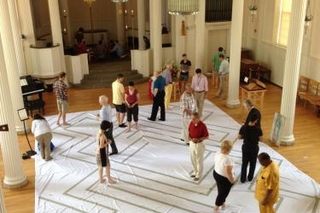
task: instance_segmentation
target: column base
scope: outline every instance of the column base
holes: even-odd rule
[[[240,103],[239,99],[232,100],[228,99],[226,105],[227,107],[231,109],[240,107]]]
[[[13,189],[20,188],[24,186],[28,183],[28,180],[26,176],[22,179],[24,180],[19,181],[21,180],[10,181],[5,178],[4,179],[4,187],[8,189]]]
[[[280,145],[285,146],[291,146],[295,144],[295,140],[294,135],[288,135],[290,136],[285,136],[281,138]]]

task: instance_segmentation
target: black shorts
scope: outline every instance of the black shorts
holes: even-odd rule
[[[126,107],[124,103],[120,105],[118,105],[114,104],[116,111],[117,112],[121,113],[125,113],[126,111]]]

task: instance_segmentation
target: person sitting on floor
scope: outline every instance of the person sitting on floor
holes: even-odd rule
[[[100,40],[98,45],[96,47],[94,51],[95,57],[99,60],[104,60],[106,57],[107,50],[105,45],[104,45],[102,40]]]
[[[111,40],[110,43],[111,48],[110,49],[110,57],[111,59],[115,59],[120,58],[123,54],[124,56],[124,49],[120,43],[116,39],[115,41]]]

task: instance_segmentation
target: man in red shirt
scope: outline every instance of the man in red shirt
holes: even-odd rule
[[[189,125],[189,138],[190,144],[189,148],[191,160],[193,168],[193,172],[191,176],[193,180],[198,181],[201,177],[203,170],[203,158],[205,149],[204,140],[208,138],[209,134],[206,125],[200,120],[200,116],[198,112],[196,112],[192,114],[192,119]]]

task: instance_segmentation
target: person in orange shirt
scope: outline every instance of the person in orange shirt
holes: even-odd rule
[[[275,162],[271,160],[270,156],[267,153],[263,152],[258,155],[258,159],[262,167],[259,174],[257,178],[255,192],[255,198],[258,200],[259,204],[260,213],[275,213],[274,206],[274,204],[278,201],[279,195],[279,170],[278,166]]]

